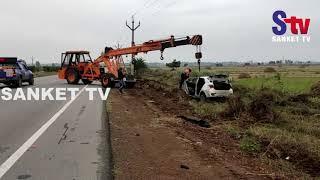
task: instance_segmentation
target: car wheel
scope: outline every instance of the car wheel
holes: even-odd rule
[[[66,77],[68,84],[78,84],[79,80],[79,75],[77,71],[73,69],[69,69],[67,72],[67,79]]]
[[[34,85],[34,77],[32,77],[29,81],[29,85]]]
[[[201,102],[205,102],[207,99],[206,95],[204,95],[206,94],[202,92],[200,95],[200,100]]]
[[[19,77],[16,82],[15,84],[15,88],[16,86],[17,88],[22,86],[22,79],[23,78]]]

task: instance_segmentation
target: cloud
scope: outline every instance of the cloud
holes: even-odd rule
[[[290,58],[309,58],[320,61],[320,55],[317,51],[320,45],[319,40],[319,15],[318,11],[319,1],[313,0],[306,2],[295,0],[271,0],[267,1],[257,0],[186,0],[182,1],[174,0],[140,0],[136,1],[126,0],[32,0],[1,0],[0,5],[0,56],[17,56],[31,62],[31,55],[43,63],[59,62],[61,52],[72,49],[85,49],[91,51],[93,57],[97,57],[106,45],[113,46],[118,43],[128,47],[131,41],[130,32],[125,25],[125,21],[130,19],[130,15],[136,12],[136,19],[141,21],[141,26],[136,32],[136,42],[142,42],[152,39],[163,38],[172,35],[185,36],[191,34],[203,34],[204,38],[203,52],[205,60],[215,61],[238,60],[254,59],[259,60],[269,58],[280,58],[284,56]],[[272,33],[271,28],[273,24],[271,17],[273,12],[278,9],[284,9],[288,15],[294,15],[302,17],[311,17],[310,33],[312,42],[308,44],[275,44],[271,42]],[[166,62],[173,59],[192,60],[195,47],[186,47],[169,49],[165,51]],[[149,61],[158,62],[159,52],[154,52],[145,56]]]

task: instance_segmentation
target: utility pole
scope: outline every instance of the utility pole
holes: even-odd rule
[[[32,67],[34,64],[34,57],[33,56],[31,57],[32,61]]]
[[[128,24],[126,20],[126,26],[131,30],[132,34],[132,40],[131,45],[132,47],[135,46],[135,35],[134,37],[135,30],[137,30],[140,26],[140,20],[138,26],[135,27],[135,23],[134,16],[132,16],[132,24],[131,28]],[[135,58],[133,54],[132,55],[131,64],[130,68],[131,66],[131,75],[134,75],[134,60]]]

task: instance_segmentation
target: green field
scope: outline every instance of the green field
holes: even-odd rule
[[[320,81],[320,65],[315,66],[286,66],[280,67],[276,66],[272,66],[276,71],[272,73],[265,73],[264,70],[271,66],[250,67],[206,67],[202,68],[201,72],[197,72],[197,68],[193,68],[192,76],[203,76],[210,75],[218,73],[228,74],[234,86],[241,85],[252,89],[269,88],[279,90],[285,92],[297,94],[298,93],[304,93],[309,91],[311,86],[318,81]],[[158,77],[150,77],[158,80],[165,81],[170,85],[176,85],[180,74],[183,68],[180,68],[174,71],[170,71],[167,67],[162,69],[155,69],[152,74],[158,74]],[[239,79],[239,75],[243,73],[247,73],[252,77],[250,78]]]
[[[320,78],[316,77],[282,77],[278,80],[277,78],[273,77],[266,78],[264,77],[256,77],[258,78],[239,79],[235,80],[235,85],[239,84],[245,86],[246,86],[252,89],[256,89],[266,87],[286,92],[296,93],[300,93],[309,92],[312,85],[318,81],[320,80]]]

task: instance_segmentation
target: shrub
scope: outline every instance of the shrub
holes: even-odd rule
[[[313,85],[312,84],[311,91],[312,96],[313,95],[320,96],[320,81],[318,82]]]
[[[147,68],[147,64],[146,64],[144,59],[142,58],[136,58],[134,61],[134,67],[137,75],[138,75],[144,72]]]
[[[42,69],[43,71],[48,72],[57,72],[58,71],[60,67],[54,66],[43,66]]]
[[[240,74],[239,74],[238,78],[240,79],[251,78],[251,75],[248,73],[242,73]]]
[[[272,107],[268,101],[259,99],[261,100],[254,100],[254,101],[250,103],[250,108],[249,106],[250,111],[250,115],[255,118],[256,121],[271,122],[273,122],[275,119],[274,112],[272,111]]]
[[[240,149],[245,152],[250,153],[255,153],[260,151],[261,150],[261,146],[259,142],[253,137],[249,136],[244,136],[240,141]]]
[[[268,67],[264,69],[264,72],[267,73],[271,73],[278,72],[272,67]]]
[[[174,70],[176,68],[180,67],[181,65],[181,61],[176,61],[176,59],[175,59],[170,63],[166,63],[166,66],[172,68]]]
[[[227,106],[225,110],[222,114],[224,116],[229,117],[233,117],[238,118],[245,109],[245,104],[242,100],[240,96],[231,96],[227,101]]]
[[[275,101],[277,101],[278,95],[274,91],[268,90],[262,90],[261,92],[257,92],[258,95],[254,99],[250,104],[249,107],[249,112],[250,114],[256,121],[261,122],[274,122],[276,119],[276,115],[272,108],[274,104]]]

